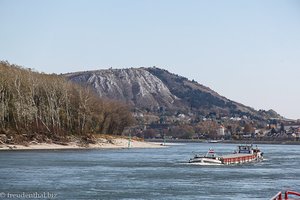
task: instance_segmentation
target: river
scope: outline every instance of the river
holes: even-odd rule
[[[0,151],[0,199],[111,199],[234,199],[238,200],[245,199],[269,199],[279,191],[288,189],[300,191],[300,145],[258,145],[264,153],[265,160],[261,162],[227,166],[199,166],[187,164],[188,159],[193,156],[193,152],[205,153],[210,148],[214,148],[216,153],[231,153],[236,148],[234,144],[189,143],[187,144],[174,144],[166,148],[150,149],[91,150],[66,150],[48,151],[44,150],[36,151]]]

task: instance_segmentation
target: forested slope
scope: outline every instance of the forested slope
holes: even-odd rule
[[[19,143],[25,141],[37,140],[39,142],[50,140],[60,140],[69,135],[76,135],[85,136],[91,133],[121,134],[125,127],[131,124],[133,121],[129,108],[124,104],[116,101],[110,101],[101,99],[90,90],[77,85],[65,79],[64,77],[53,74],[51,75],[34,72],[29,69],[25,69],[2,61],[0,64],[0,131],[2,136],[5,137],[5,143]]]

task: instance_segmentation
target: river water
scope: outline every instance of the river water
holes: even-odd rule
[[[36,197],[50,199],[238,199],[269,199],[279,191],[288,189],[300,191],[300,146],[294,145],[258,145],[264,153],[265,158],[264,162],[227,166],[203,166],[191,165],[187,163],[188,159],[193,156],[193,152],[205,153],[210,148],[214,148],[217,153],[231,153],[237,145],[229,144],[190,143],[186,144],[172,145],[166,148],[152,149],[91,150],[29,151],[0,151],[0,199],[32,199]]]

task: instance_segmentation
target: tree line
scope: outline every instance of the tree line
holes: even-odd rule
[[[35,72],[29,69],[25,69],[19,66],[12,65],[5,61],[0,61],[0,131],[5,134],[12,133],[26,139],[26,135],[38,134],[39,135],[45,135],[49,138],[64,136],[69,134],[84,135],[92,133],[111,134],[121,134],[125,128],[133,123],[133,119],[130,110],[127,105],[114,101],[105,100],[98,97],[93,91],[88,88],[82,87],[67,80],[62,76],[54,74],[45,74]]]

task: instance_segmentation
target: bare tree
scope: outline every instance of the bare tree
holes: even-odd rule
[[[77,134],[98,133],[121,134],[125,127],[130,125],[134,121],[128,107],[120,102],[104,100],[99,98],[90,90],[66,81],[63,76],[42,74],[28,70],[23,69],[17,66],[11,65],[6,62],[0,62],[0,129],[5,131],[7,129],[11,131],[15,131],[16,134],[23,135],[29,132],[33,132],[46,135],[50,137],[55,137],[59,135]]]

